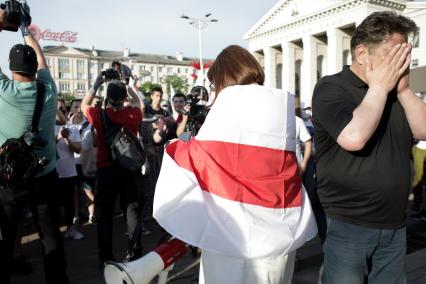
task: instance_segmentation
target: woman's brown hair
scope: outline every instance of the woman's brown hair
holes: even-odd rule
[[[209,70],[207,76],[210,82],[213,82],[217,94],[222,90],[227,87],[235,85],[247,85],[256,83],[263,86],[264,80],[264,73],[262,68],[252,54],[251,54],[245,49],[237,45],[231,45],[224,49],[217,57],[215,61]]]

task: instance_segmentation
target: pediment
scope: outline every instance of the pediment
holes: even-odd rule
[[[50,53],[52,53],[60,55],[79,56],[84,57],[88,57],[88,55],[78,50],[71,47],[67,47],[67,46],[62,45],[60,46],[59,46],[48,48],[47,52]]]
[[[277,4],[260,19],[244,36],[245,40],[257,34],[265,32],[284,25],[295,20],[302,18],[333,6],[337,6],[349,0],[314,0],[316,1],[308,0],[280,0]]]

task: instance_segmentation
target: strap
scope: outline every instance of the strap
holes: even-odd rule
[[[45,91],[45,87],[43,83],[41,81],[37,80],[37,94],[35,106],[33,114],[31,126],[29,130],[31,132],[35,134],[38,134],[38,127],[43,107],[43,102]]]
[[[121,126],[112,122],[108,116],[106,109],[101,109],[101,118],[104,136],[105,137],[105,141],[108,147],[110,147],[112,143],[114,138],[120,130]]]

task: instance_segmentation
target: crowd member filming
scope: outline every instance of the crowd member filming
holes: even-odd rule
[[[12,72],[12,80],[8,79],[0,70],[0,145],[4,144],[9,138],[19,138],[31,127],[37,94],[42,94],[42,104],[37,136],[43,139],[34,145],[33,152],[37,157],[45,161],[42,167],[35,173],[35,177],[27,181],[27,194],[21,196],[12,202],[4,201],[8,198],[3,195],[6,191],[0,188],[0,283],[10,283],[11,264],[21,209],[28,202],[33,211],[34,220],[39,234],[45,269],[46,284],[59,284],[68,283],[63,243],[59,228],[58,190],[56,186],[57,174],[55,169],[56,163],[55,128],[57,90],[40,47],[38,43],[27,29],[31,21],[28,5],[20,3],[22,6],[20,28],[26,44],[17,44],[10,49],[9,67]],[[0,28],[5,26],[5,11],[0,9]]]
[[[96,206],[99,210],[98,227],[98,240],[99,258],[101,262],[115,259],[112,248],[112,221],[117,195],[120,194],[120,199],[125,202],[126,212],[127,227],[130,239],[132,239],[138,220],[139,209],[138,202],[138,187],[137,182],[140,172],[130,172],[120,166],[113,158],[107,140],[108,136],[117,124],[124,127],[135,135],[138,133],[142,119],[142,113],[139,107],[123,107],[127,96],[126,86],[123,82],[116,80],[112,80],[108,83],[105,105],[105,109],[90,106],[91,105],[97,91],[104,82],[104,77],[100,73],[93,87],[84,98],[81,108],[88,120],[95,128],[97,135],[97,162],[96,189],[97,195],[95,201]],[[139,241],[136,246],[130,249],[134,259],[141,257],[141,246]]]

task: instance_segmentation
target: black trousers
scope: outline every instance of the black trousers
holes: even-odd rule
[[[132,173],[122,169],[116,165],[97,169],[96,186],[97,194],[95,197],[95,203],[99,212],[98,221],[98,240],[99,258],[102,262],[109,260],[115,260],[112,249],[112,223],[117,196],[119,194],[126,211],[127,228],[129,237],[129,243],[132,238],[134,233],[140,233],[135,231],[137,224],[140,220],[139,215],[138,190],[138,183],[140,172]],[[131,250],[135,257],[141,256],[142,251],[140,237],[135,248]]]
[[[74,200],[74,193],[76,185],[77,179],[77,177],[70,177],[66,178],[58,178],[58,189],[60,193],[60,201],[64,209],[65,217],[65,225],[70,228],[73,224],[73,219],[75,215]]]
[[[59,203],[57,183],[57,174],[55,170],[43,176],[34,179],[30,193],[20,202],[12,204],[8,203],[0,204],[0,226],[1,230],[0,251],[0,283],[10,283],[11,263],[14,253],[15,242],[18,226],[21,219],[21,211],[25,203],[29,204],[40,239],[42,249],[46,281],[47,284],[57,284],[68,283],[68,278],[66,272],[66,265],[63,242],[59,227]]]

